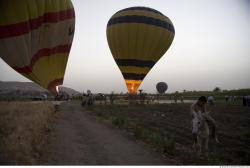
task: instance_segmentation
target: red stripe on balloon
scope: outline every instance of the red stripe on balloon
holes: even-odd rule
[[[54,23],[65,20],[74,18],[75,16],[74,10],[72,7],[71,9],[65,10],[64,11],[45,13],[44,15],[37,17],[39,18],[32,19],[22,22],[14,24],[2,26],[0,26],[0,38],[6,38],[10,37],[17,36],[28,33],[29,32],[32,30],[39,28],[42,24],[47,23]]]
[[[33,68],[33,67],[38,60],[43,57],[47,57],[54,54],[63,53],[69,53],[70,51],[71,45],[61,45],[57,46],[53,48],[43,48],[41,49],[33,56],[29,65],[22,67],[17,67],[15,66],[11,68],[15,69],[17,72],[22,73],[28,73],[32,72]]]
[[[60,78],[56,79],[50,82],[48,85],[47,89],[52,92],[52,93],[56,95],[58,93],[56,89],[56,86],[64,84],[63,83],[63,78]]]

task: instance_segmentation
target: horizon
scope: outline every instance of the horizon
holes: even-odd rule
[[[250,88],[245,88],[231,89],[227,90],[229,89],[225,89],[218,87],[222,90],[220,91],[219,92],[232,91],[246,90],[250,90]],[[100,93],[104,94],[108,94],[112,93],[117,94],[126,94],[129,92],[113,92],[113,91],[109,92],[92,92],[90,89],[91,93],[96,94]],[[43,89],[45,88],[43,88],[34,82],[32,81],[27,81],[23,82],[17,81],[0,81],[1,82],[11,82],[16,83],[14,82],[19,83],[32,83]],[[211,90],[185,90],[185,92],[215,92],[212,90],[216,89],[215,88]],[[178,90],[171,92],[167,91],[163,94],[173,94],[177,92],[180,93],[184,93],[184,90]],[[73,89],[73,90],[82,94],[83,92],[78,90],[75,90],[75,89],[68,86],[61,85],[58,87],[63,87],[71,89]],[[159,94],[156,89],[155,92],[144,92],[144,90],[142,90],[143,93],[154,94]],[[140,91],[137,91],[137,95],[139,92]],[[48,91],[47,89],[44,90]],[[84,93],[86,93],[87,89],[86,91]]]
[[[106,25],[111,16],[116,12],[122,9],[133,6],[146,6],[155,9],[159,11],[171,19],[176,31],[175,37],[172,44],[169,49],[150,71],[144,79],[139,89],[141,89],[148,93],[156,93],[155,85],[159,82],[166,82],[170,88],[166,92],[171,92],[187,90],[206,91],[212,91],[215,87],[219,87],[223,90],[243,89],[250,88],[250,47],[250,24],[249,20],[250,12],[250,2],[245,0],[239,1],[227,0],[217,1],[204,1],[192,0],[188,2],[156,0],[145,1],[145,0],[118,2],[114,0],[107,0],[105,4],[94,1],[82,1],[72,0],[75,10],[76,17],[75,34],[64,78],[63,86],[71,88],[79,92],[90,90],[94,93],[111,93],[113,90],[116,94],[121,92],[126,93],[127,89],[122,75],[114,60],[107,43],[106,34]],[[11,68],[0,58],[0,70],[1,72],[0,81],[10,81],[29,82],[31,81],[19,74]]]

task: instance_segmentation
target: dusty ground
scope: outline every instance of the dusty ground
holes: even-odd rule
[[[50,137],[49,150],[46,156],[44,164],[51,165],[160,165],[175,164],[172,160],[163,157],[161,154],[157,153],[142,143],[137,142],[126,133],[117,129],[111,125],[100,122],[94,117],[88,114],[85,109],[82,108],[79,101],[63,102],[59,108],[55,118],[53,122]]]

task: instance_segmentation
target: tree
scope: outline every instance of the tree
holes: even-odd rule
[[[214,92],[221,92],[221,88],[219,87],[215,87],[213,91]]]

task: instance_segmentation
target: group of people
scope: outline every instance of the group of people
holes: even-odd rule
[[[99,101],[101,105],[102,103],[107,104],[107,98],[109,98],[110,105],[111,104],[113,104],[115,99],[115,95],[113,94],[111,94],[108,96],[100,93],[96,95],[92,94],[90,90],[87,90],[87,94],[83,92],[81,99],[82,103],[82,106],[88,105],[86,106],[91,106],[96,102],[94,101]]]
[[[225,96],[225,99],[227,103],[234,103],[236,101],[237,97],[235,96]]]
[[[90,106],[94,104],[94,97],[90,90],[89,91],[88,89],[87,94],[83,93],[82,98],[82,106],[86,106],[84,105]]]
[[[246,95],[244,96],[240,97],[242,96],[225,96],[225,99],[227,103],[235,103],[237,99],[238,100],[242,100],[242,105],[245,106],[250,106],[250,95]]]
[[[172,98],[176,104],[177,103],[179,98],[182,104],[183,102],[184,104],[184,96],[179,96],[175,95],[171,96],[170,94],[169,99],[171,102],[172,104]]]

